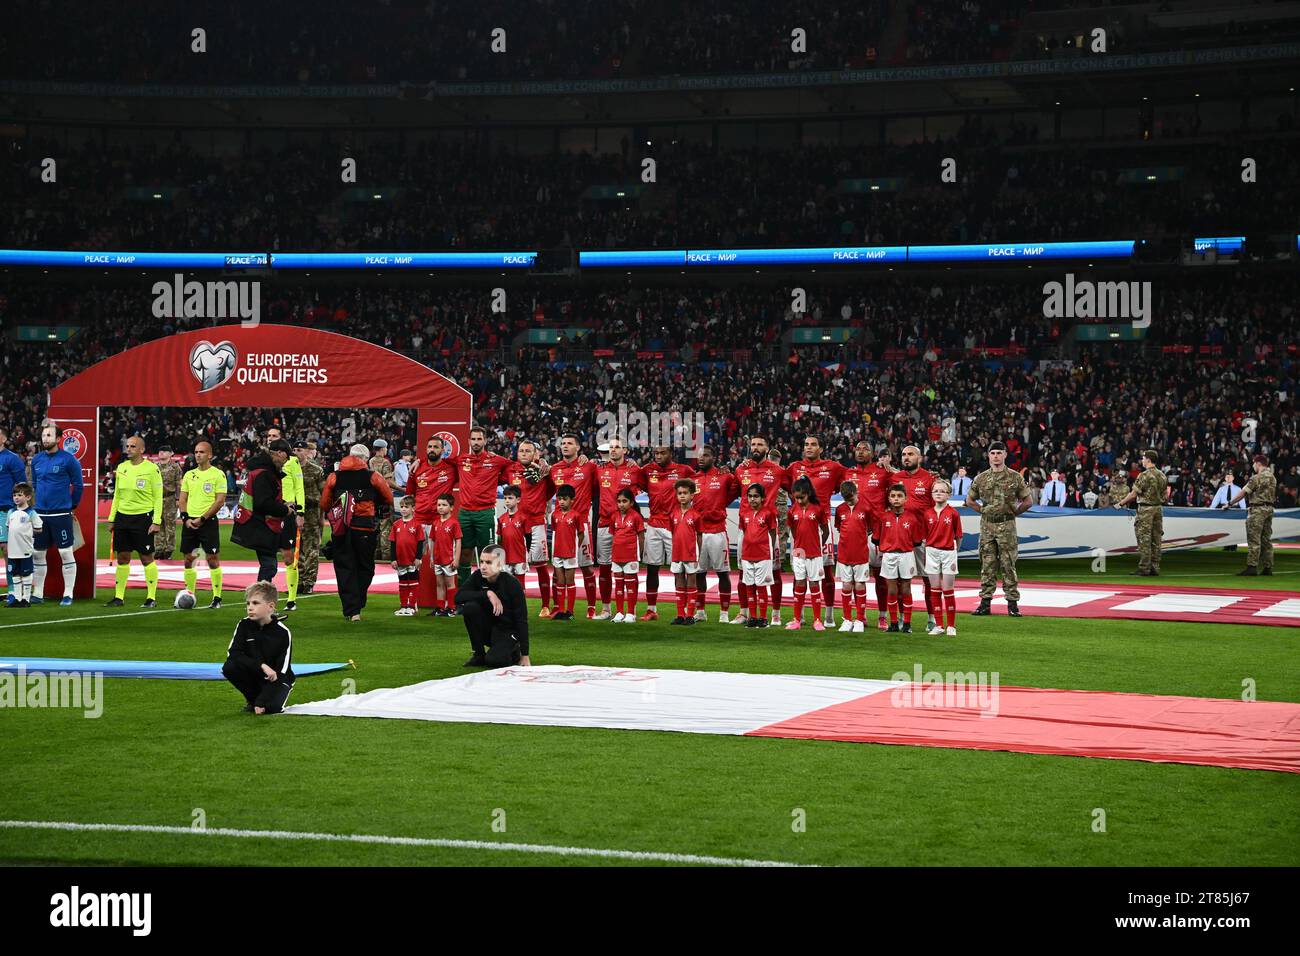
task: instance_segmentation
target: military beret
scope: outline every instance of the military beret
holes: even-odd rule
[[[1004,452],[1007,450],[1005,444],[999,440],[989,444],[988,451],[1000,451]]]

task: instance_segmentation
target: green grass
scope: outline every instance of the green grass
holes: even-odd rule
[[[691,853],[824,864],[1297,865],[1300,861],[1300,780],[1291,774],[1109,760],[875,745],[644,732],[336,718],[250,718],[235,691],[224,683],[106,680],[103,717],[87,721],[79,711],[17,709],[2,714],[0,818],[188,826],[197,807],[211,827],[362,833]],[[1261,699],[1300,702],[1300,662],[1294,629],[1260,626],[961,616],[959,638],[744,630],[711,624],[682,629],[659,624],[535,623],[533,662],[888,678],[899,670],[998,671],[1002,684],[1235,698],[1251,677]],[[569,864],[611,861],[445,849],[128,834],[0,830],[0,862],[93,864]],[[461,674],[468,647],[459,621],[393,618],[396,596],[372,597],[364,626],[344,624],[334,595],[303,598],[292,620],[300,662],[355,659],[357,670],[299,679],[292,702],[336,697],[349,677],[359,692]],[[96,603],[0,612],[0,654],[219,661],[241,611],[237,601],[221,612],[159,610],[126,617],[105,610]],[[1223,586],[1245,556],[1212,552],[1167,557],[1165,582],[1222,566],[1226,576],[1193,580]],[[1024,562],[1025,576],[1096,581],[1083,561]],[[1231,585],[1294,587],[1300,554],[1281,552],[1274,579],[1231,579]],[[1092,832],[1093,808],[1106,810],[1107,833]],[[793,809],[806,811],[806,832],[791,831]],[[490,828],[497,807],[506,811],[506,833]]]

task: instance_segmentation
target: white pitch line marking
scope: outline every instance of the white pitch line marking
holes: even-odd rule
[[[335,834],[290,831],[213,828],[198,830],[183,826],[78,823],[57,821],[0,820],[0,829],[18,829],[86,832],[141,833],[262,839],[272,839],[466,849],[605,858],[639,861],[746,867],[795,867],[804,865],[787,862],[648,851],[637,851],[538,844],[503,843],[485,841],[356,834]]]

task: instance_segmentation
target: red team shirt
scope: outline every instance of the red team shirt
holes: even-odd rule
[[[923,468],[918,468],[915,472],[897,471],[890,476],[890,484],[902,484],[907,492],[907,499],[904,506],[905,511],[922,520],[925,511],[933,509],[934,503],[930,493],[935,476]]]
[[[394,542],[394,553],[397,564],[401,567],[408,567],[418,564],[417,552],[419,543],[426,540],[423,525],[418,519],[413,517],[410,521],[399,518],[390,529],[389,540]]]
[[[698,538],[702,525],[702,517],[693,505],[683,512],[679,506],[670,513],[669,520],[672,531],[672,550],[671,561],[676,562],[698,562]]]
[[[454,542],[462,537],[462,531],[458,522],[454,517],[448,517],[445,521],[439,517],[435,517],[430,536],[433,542],[433,559],[435,564],[446,566],[452,564]]]
[[[811,482],[826,518],[829,522],[831,496],[838,493],[840,485],[844,479],[845,469],[840,463],[822,458],[815,461],[809,461],[802,459],[791,464],[788,469],[788,474],[790,485],[800,478],[807,477]]]
[[[802,550],[805,557],[815,557],[821,555],[824,540],[823,531],[826,514],[824,505],[811,503],[804,505],[794,502],[789,506],[786,521],[791,533],[791,545],[795,552]]]
[[[513,565],[527,563],[528,538],[533,524],[530,518],[520,509],[513,515],[507,512],[501,514],[498,520],[498,541],[505,550],[506,564]]]
[[[682,479],[696,479],[696,472],[690,466],[673,462],[662,468],[656,463],[652,462],[641,468],[644,478],[644,486],[649,496],[650,510],[650,527],[671,528],[671,516],[674,511],[681,511],[676,499],[675,482]]]
[[[616,496],[621,489],[628,488],[634,493],[644,490],[644,479],[641,467],[625,460],[622,465],[616,466],[608,462],[597,465],[597,478],[600,489],[599,516],[599,527],[605,528],[610,527],[617,512]]]
[[[505,471],[506,484],[519,487],[521,493],[518,511],[528,519],[530,528],[543,524],[548,501],[554,496],[555,486],[547,472],[538,483],[530,483],[524,476],[525,467],[519,461],[512,461]]]
[[[706,472],[696,472],[694,478],[697,488],[697,493],[692,505],[701,515],[703,533],[717,533],[726,531],[726,514],[729,504],[739,496],[741,487],[740,483],[733,474],[715,467]]]
[[[936,511],[932,508],[926,512],[924,517],[926,545],[941,550],[951,550],[955,549],[963,534],[959,513],[951,506],[945,505],[941,511]]]
[[[785,469],[768,459],[758,463],[753,462],[752,459],[736,468],[735,475],[740,485],[740,497],[747,501],[746,495],[750,485],[756,482],[762,486],[765,494],[764,506],[775,510],[777,494],[781,488],[789,489],[790,485],[789,475]]]
[[[891,472],[874,464],[865,467],[855,466],[845,470],[844,480],[853,482],[857,486],[858,500],[874,515],[882,514],[887,508],[887,496]]]
[[[468,510],[481,510],[496,507],[498,487],[507,480],[507,471],[511,463],[507,458],[488,452],[476,454],[464,454],[447,460],[456,471],[460,490],[458,500],[459,507]]]
[[[836,528],[839,533],[838,562],[845,565],[856,565],[867,564],[869,560],[868,539],[872,525],[872,511],[859,499],[853,507],[843,502],[836,508],[834,519]]]
[[[877,517],[874,536],[878,542],[881,552],[898,553],[909,552],[924,541],[924,519],[905,510],[902,515],[897,515],[891,510],[887,510],[884,514]]]
[[[557,508],[552,514],[553,540],[553,553],[555,558],[576,558],[578,554],[578,537],[588,524],[584,514],[575,506],[565,513]]]
[[[572,510],[586,516],[590,515],[594,491],[598,481],[596,463],[589,461],[579,466],[576,458],[572,463],[562,460],[552,465],[550,471],[550,478],[556,489],[566,484],[571,485],[575,491],[575,498]]]
[[[415,518],[423,524],[431,524],[437,520],[436,502],[439,495],[454,492],[456,484],[456,469],[444,459],[431,466],[426,460],[418,463],[409,472],[406,493],[415,498]]]
[[[639,511],[632,507],[626,514],[615,512],[609,526],[613,530],[611,562],[621,565],[640,561],[640,543],[639,536],[645,527],[645,523]]]
[[[742,540],[740,556],[742,560],[753,562],[773,560],[773,556],[771,534],[777,531],[779,519],[776,510],[765,505],[755,511],[746,505],[739,510],[739,526]]]

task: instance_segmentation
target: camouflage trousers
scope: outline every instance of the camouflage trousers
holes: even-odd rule
[[[169,554],[175,552],[177,541],[177,528],[178,498],[163,498],[162,519],[159,530],[154,537],[154,555]]]
[[[393,544],[388,538],[395,521],[395,516],[391,512],[388,516],[382,519],[378,528],[375,552],[375,561],[389,562],[393,560],[392,554]]]
[[[1273,546],[1271,541],[1273,512],[1272,506],[1257,506],[1249,509],[1246,521],[1246,532],[1248,547],[1248,565],[1255,567],[1259,570],[1273,569]]]
[[[980,577],[980,601],[990,600],[994,595],[999,579],[1002,583],[1004,597],[1009,601],[1019,601],[1020,596],[1016,566],[1018,551],[1018,540],[1015,519],[998,523],[982,521],[980,529],[979,555],[981,566]]]
[[[1134,525],[1138,554],[1138,571],[1160,570],[1161,548],[1163,536],[1163,509],[1159,506],[1138,506]]]
[[[316,584],[322,539],[322,516],[319,508],[308,508],[304,515],[304,522],[300,539],[298,564],[299,570],[299,589],[312,588]]]

